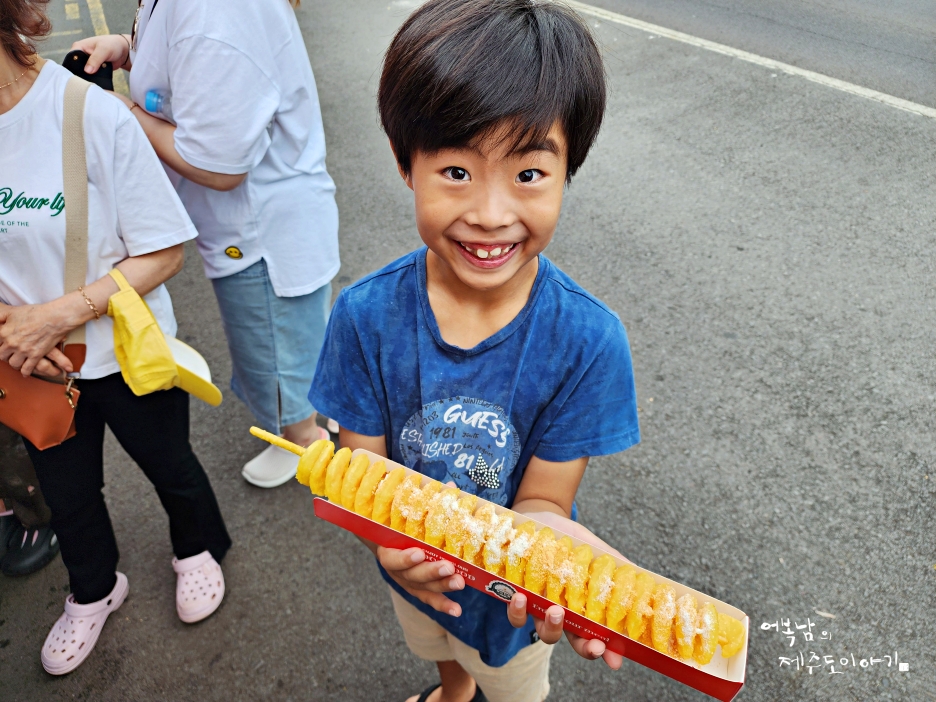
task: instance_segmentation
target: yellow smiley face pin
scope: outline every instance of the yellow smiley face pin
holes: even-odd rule
[[[243,258],[243,253],[239,248],[234,246],[230,246],[225,249],[225,254],[229,257],[233,259],[238,260]]]

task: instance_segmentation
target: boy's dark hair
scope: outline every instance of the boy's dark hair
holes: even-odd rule
[[[512,141],[512,148],[520,151],[543,140],[553,124],[559,122],[567,142],[567,181],[578,171],[598,133],[606,105],[605,75],[600,53],[586,25],[573,11],[561,5],[537,0],[430,0],[408,18],[395,36],[385,56],[378,96],[379,115],[402,171],[410,173],[413,152],[434,153],[442,149],[466,147],[478,138]]]

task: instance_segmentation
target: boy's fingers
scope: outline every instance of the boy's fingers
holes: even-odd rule
[[[546,610],[544,619],[538,628],[538,632],[541,639],[548,644],[553,644],[557,642],[561,639],[563,632],[563,628],[564,610],[559,605],[552,605]]]
[[[425,563],[403,571],[399,571],[394,574],[414,586],[418,586],[438,592],[444,592],[452,590],[460,590],[464,588],[464,579],[459,575],[454,574],[454,569],[451,564]]]
[[[606,650],[602,656],[606,664],[613,670],[617,670],[621,668],[624,658],[622,655],[609,650]]]
[[[380,563],[387,571],[398,571],[407,569],[421,563],[425,560],[425,552],[418,548],[411,548],[403,550],[387,548],[380,546],[377,550],[377,556]]]
[[[527,598],[520,592],[514,594],[508,606],[508,619],[512,626],[516,628],[521,628],[526,624],[528,617],[526,610]]]
[[[606,653],[606,648],[604,643],[596,639],[585,639],[568,633],[567,637],[573,649],[577,654],[586,659],[593,660],[600,658]]]
[[[420,591],[412,591],[411,593],[420,601],[438,611],[455,617],[460,616],[462,611],[460,605],[439,593]]]
[[[439,592],[464,589],[464,579],[460,576],[455,574],[455,566],[446,561],[425,562],[425,552],[418,548],[402,550],[390,549],[379,547],[377,554],[381,565],[388,571],[407,582],[426,586],[435,591]]]

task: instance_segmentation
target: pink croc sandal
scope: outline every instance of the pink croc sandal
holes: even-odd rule
[[[41,652],[41,661],[45,670],[52,675],[62,675],[73,671],[84,661],[94,648],[104,624],[110,613],[118,609],[126,599],[129,589],[127,577],[122,573],[116,572],[117,582],[109,595],[100,601],[84,605],[77,604],[70,594],[66,600],[63,613],[48,635]]]
[[[181,560],[173,559],[173,568],[177,575],[176,605],[179,618],[186,623],[193,623],[205,619],[220,606],[225,592],[225,584],[220,566],[207,550],[200,554]]]

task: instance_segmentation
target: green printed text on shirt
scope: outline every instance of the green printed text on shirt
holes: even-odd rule
[[[27,196],[23,191],[14,196],[14,191],[8,187],[1,187],[0,192],[0,215],[5,215],[10,213],[14,210],[27,209],[40,210],[44,207],[48,207],[53,218],[61,213],[65,205],[62,193],[57,193],[53,199]]]

